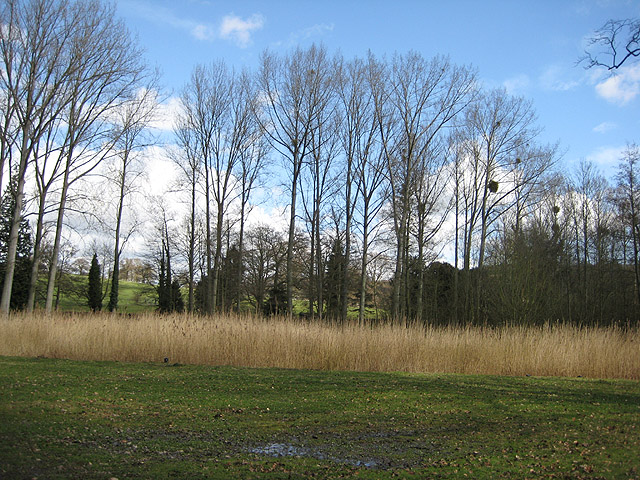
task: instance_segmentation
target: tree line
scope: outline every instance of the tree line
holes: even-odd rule
[[[19,287],[28,292],[24,307],[30,311],[34,308],[45,235],[52,237],[45,304],[47,312],[52,310],[65,217],[69,206],[78,207],[76,186],[108,159],[119,159],[125,164],[150,110],[151,98],[153,76],[144,63],[141,51],[122,21],[115,17],[115,6],[99,1],[76,1],[8,0],[0,6],[1,39],[0,44],[0,90],[1,94],[0,177],[3,199],[15,203],[9,218],[2,217],[7,222],[6,255],[3,259],[4,274],[0,311],[7,314],[11,302],[18,247],[25,203],[25,183],[29,179],[36,183],[33,243],[27,284]],[[55,216],[53,226],[44,220]],[[10,182],[1,182],[7,173]],[[114,287],[117,293],[117,275]]]
[[[640,304],[639,237],[636,179],[639,147],[627,145],[613,185],[585,161],[573,173],[560,173],[558,145],[542,144],[532,102],[499,89],[481,88],[473,67],[457,65],[443,55],[428,59],[415,52],[348,59],[315,45],[281,54],[265,50],[256,69],[237,71],[220,62],[196,66],[181,92],[171,145],[167,149],[180,174],[174,190],[155,200],[147,218],[131,218],[130,198],[141,173],[138,162],[140,151],[155,143],[148,131],[158,105],[157,76],[145,65],[138,47],[111,7],[96,1],[9,0],[2,8],[2,171],[11,177],[2,191],[1,261],[4,271],[1,311],[20,306],[32,310],[43,264],[48,275],[45,309],[52,310],[66,206],[88,201],[83,182],[100,172],[113,186],[112,198],[99,197],[94,217],[108,225],[111,246],[107,308],[117,311],[121,258],[128,239],[143,222],[148,232],[148,259],[160,311],[184,310],[208,314],[231,310],[290,315],[297,311],[311,318],[341,320],[355,314],[360,322],[383,319],[430,324],[542,323],[559,320],[589,324],[636,321]],[[287,228],[249,222],[260,195],[276,186],[286,200]],[[12,287],[22,257],[30,264],[26,302],[12,302]],[[36,180],[34,235],[24,220],[25,179]],[[175,202],[187,204],[185,218],[174,218]],[[98,291],[106,301],[107,290],[94,287],[92,305],[99,306]],[[46,218],[56,214],[55,228],[46,229]],[[43,256],[44,238],[52,238],[50,252]],[[85,15],[70,14],[81,7]]]

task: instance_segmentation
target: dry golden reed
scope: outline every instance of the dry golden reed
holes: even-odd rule
[[[605,328],[558,325],[539,327],[407,327],[389,324],[375,326],[322,324],[296,320],[223,315],[212,317],[146,314],[134,317],[106,314],[18,314],[0,318],[0,355],[34,357],[38,356],[85,360],[111,360],[127,362],[162,362],[165,357],[172,363],[334,370],[432,372],[476,374],[556,376],[640,379],[640,331],[636,328]]]

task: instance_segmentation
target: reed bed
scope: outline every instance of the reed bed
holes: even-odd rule
[[[606,327],[580,327],[563,324],[538,327],[509,326],[496,328],[468,327],[408,327],[390,324],[372,326],[349,323],[344,325],[316,323],[297,320],[220,315],[213,317],[182,315],[161,316],[154,314],[131,316],[104,314],[18,314],[0,318],[0,355],[13,356],[63,358],[81,360],[109,360],[127,362],[162,362],[165,357],[171,363],[332,370],[430,372],[505,375],[565,376],[640,379],[640,331],[636,328]]]

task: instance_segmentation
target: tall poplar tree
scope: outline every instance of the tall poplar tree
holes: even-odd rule
[[[258,73],[258,83],[263,99],[263,107],[261,119],[266,136],[272,148],[282,155],[289,178],[288,188],[290,193],[288,234],[286,266],[287,311],[290,316],[293,311],[293,276],[297,210],[298,189],[303,163],[313,151],[312,132],[320,125],[319,121],[324,118],[331,99],[332,91],[329,59],[325,48],[314,45],[305,50],[298,48],[283,58],[266,50],[262,55],[260,69]]]

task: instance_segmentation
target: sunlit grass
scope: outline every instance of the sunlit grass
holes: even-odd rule
[[[157,297],[153,286],[135,282],[120,280],[119,287],[118,312],[133,313],[154,312],[157,307]],[[66,274],[64,284],[58,299],[54,301],[57,310],[63,312],[90,312],[86,295],[88,287],[88,276],[82,275]],[[45,307],[45,296],[47,279],[43,276],[39,281],[39,289],[41,293],[38,299],[40,309]],[[109,290],[104,292],[103,307],[106,308],[109,300]],[[106,284],[110,281],[105,279]]]
[[[640,461],[640,381],[573,378],[346,372],[260,368],[216,367],[154,363],[95,362],[0,356],[0,479],[46,478],[51,480],[128,478],[161,479],[169,478],[208,479],[366,478],[370,480],[444,478],[561,478],[592,479],[637,478]]]
[[[580,327],[568,325],[488,328],[472,327],[410,327],[388,324],[373,326],[350,322],[344,325],[319,323],[279,318],[225,315],[206,317],[183,315],[164,316],[148,313],[135,316],[102,314],[65,313],[49,316],[39,313],[34,315],[16,314],[0,319],[0,355],[33,357],[38,356],[84,360],[107,360],[139,362],[157,362],[167,358],[172,363],[330,370],[436,372],[476,374],[556,376],[640,379],[639,329]]]

